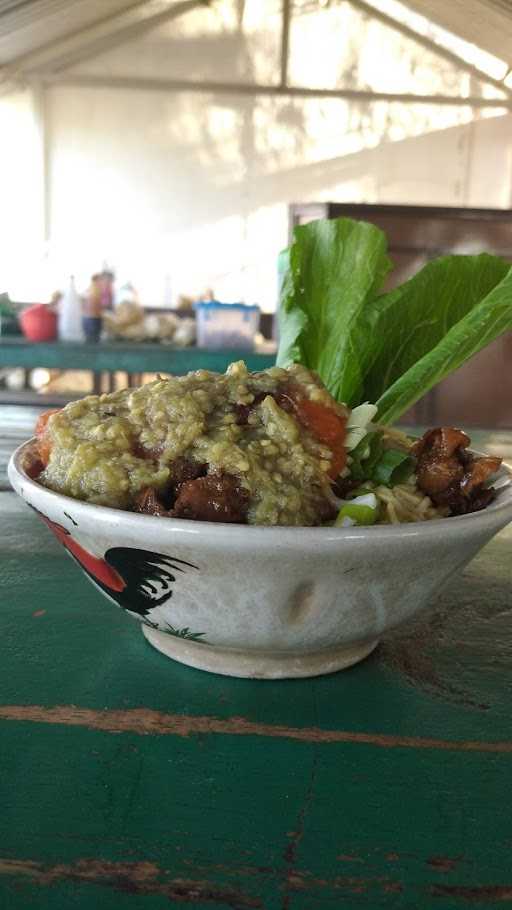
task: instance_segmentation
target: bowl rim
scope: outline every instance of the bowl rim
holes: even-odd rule
[[[69,503],[81,514],[94,520],[115,519],[118,523],[124,518],[141,526],[175,533],[179,531],[191,534],[206,536],[217,533],[235,540],[241,535],[264,539],[266,543],[271,543],[273,538],[279,538],[276,542],[287,544],[313,538],[316,542],[367,538],[375,540],[391,540],[398,537],[438,536],[442,529],[443,536],[452,533],[457,534],[466,530],[488,527],[500,528],[512,521],[512,465],[503,462],[498,473],[498,478],[506,481],[499,486],[497,499],[484,509],[476,512],[425,521],[344,528],[329,526],[269,526],[192,520],[175,518],[167,519],[163,529],[161,517],[141,514],[111,507],[82,501],[46,488],[29,477],[21,466],[21,460],[26,450],[36,441],[34,436],[16,448],[11,456],[8,465],[8,478],[15,492],[23,498],[23,488],[31,490],[36,498],[41,496],[51,502],[62,503],[70,509]]]

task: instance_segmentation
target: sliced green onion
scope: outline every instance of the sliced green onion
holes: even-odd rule
[[[415,460],[405,451],[397,449],[386,449],[382,432],[378,429],[374,429],[364,436],[350,454],[350,477],[364,485],[366,481],[391,487],[408,480],[414,470]]]
[[[359,461],[363,460],[369,454],[370,448],[370,442],[373,436],[375,435],[374,432],[367,432],[359,442],[355,448],[350,452],[350,458],[354,460]]]
[[[365,427],[371,422],[377,413],[377,406],[367,402],[352,409],[347,421],[347,428],[350,429],[357,427]]]
[[[371,431],[365,435],[356,447],[350,454],[350,474],[353,479],[363,481],[372,479],[371,475],[374,464],[379,460],[383,449],[382,434],[378,431]]]
[[[349,502],[344,503],[339,512],[334,526],[341,527],[348,527],[356,525],[372,525],[376,522],[378,514],[378,500],[374,493],[370,493],[365,495],[357,497]]]
[[[405,452],[393,449],[389,449],[384,452],[376,465],[375,465],[371,474],[371,479],[376,483],[392,487],[397,484],[405,482],[413,473],[415,462],[413,458]]]
[[[335,522],[335,526],[338,527],[346,528],[355,526],[357,523],[356,521],[348,516],[344,516],[342,519],[339,515]]]
[[[349,495],[354,498],[370,494],[374,492],[372,488],[363,484],[352,491],[351,491]]]
[[[384,445],[382,433],[377,432],[372,435],[369,444],[369,454],[365,460],[363,465],[364,477],[366,479],[373,480],[374,471],[376,466],[380,461],[384,452]]]
[[[347,423],[347,435],[345,445],[347,451],[351,452],[357,448],[361,442],[368,434],[368,429],[369,425],[377,413],[377,408],[374,404],[365,403],[351,410]]]

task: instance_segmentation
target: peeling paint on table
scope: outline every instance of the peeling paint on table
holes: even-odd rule
[[[440,594],[426,614],[386,637],[372,657],[348,671],[310,680],[264,681],[238,680],[203,673],[172,662],[146,645],[138,626],[93,590],[49,533],[11,491],[0,493],[1,676],[0,684],[0,906],[13,910],[73,908],[77,910],[161,910],[176,903],[195,908],[261,908],[265,910],[314,910],[333,907],[420,910],[512,906],[511,818],[512,732],[512,645],[511,530],[505,530]]]

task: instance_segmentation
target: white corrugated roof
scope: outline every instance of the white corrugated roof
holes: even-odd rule
[[[134,0],[0,0],[0,64],[10,63],[44,45],[57,42],[67,36],[97,23],[134,5]]]

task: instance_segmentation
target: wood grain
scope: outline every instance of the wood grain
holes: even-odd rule
[[[240,910],[263,907],[260,899],[250,897],[234,889],[220,888],[213,883],[188,879],[172,879],[154,863],[145,862],[119,863],[89,859],[80,860],[72,864],[60,864],[48,866],[29,860],[0,859],[0,876],[6,876],[13,879],[27,879],[39,886],[50,886],[59,881],[79,883],[96,884],[126,894],[144,896],[160,896],[173,903],[194,903],[198,905],[215,904]]]
[[[388,635],[372,657],[349,671],[311,680],[267,681],[236,680],[194,671],[165,658],[145,644],[138,625],[109,604],[88,584],[36,516],[12,493],[0,493],[0,652],[0,906],[10,910],[91,910],[164,910],[174,904],[205,910],[228,908],[275,910],[359,910],[458,910],[466,906],[479,910],[512,905],[510,849],[510,781],[512,666],[511,530],[502,532],[465,571],[443,590],[430,611],[409,626]],[[512,444],[512,435],[482,437],[481,446]]]
[[[405,736],[343,730],[327,730],[316,727],[295,727],[252,722],[242,717],[221,718],[217,717],[168,714],[148,709],[132,709],[121,711],[99,711],[71,706],[46,707],[38,705],[0,705],[0,719],[6,720],[69,726],[77,726],[115,734],[132,733],[140,735],[188,737],[194,735],[254,736],[286,739],[317,744],[344,743],[362,744],[383,748],[432,749],[460,752],[478,752],[512,754],[512,741],[504,741],[454,740],[415,736]]]

